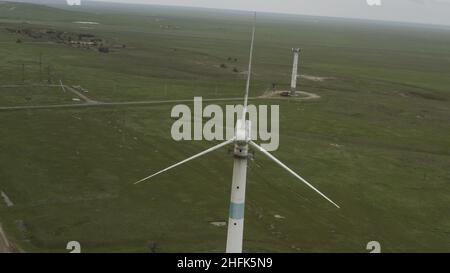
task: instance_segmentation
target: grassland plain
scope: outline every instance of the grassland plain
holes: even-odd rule
[[[261,14],[258,18],[252,96],[262,95],[275,82],[280,90],[289,87],[291,48],[297,46],[303,48],[301,74],[333,78],[320,82],[302,79],[300,89],[319,94],[322,98],[316,101],[260,100],[253,102],[264,104],[280,104],[280,149],[274,153],[342,206],[338,211],[257,153],[249,168],[244,249],[256,252],[364,252],[368,241],[378,240],[386,252],[450,251],[450,219],[448,215],[450,200],[450,92],[450,31],[447,27],[412,25],[313,17]],[[218,151],[142,185],[134,186],[132,182],[214,144],[209,142],[174,142],[170,136],[172,104],[157,105],[14,111],[0,111],[0,187],[15,204],[11,208],[0,202],[0,220],[11,241],[26,251],[63,252],[68,241],[78,240],[86,252],[114,251],[135,252],[224,252],[227,227],[217,227],[209,223],[227,220],[232,164],[231,153]],[[0,2],[0,85],[22,84],[15,96],[11,89],[0,88],[0,106],[72,103],[59,88],[32,88],[31,84],[57,83],[61,80],[68,85],[80,85],[89,90],[88,97],[105,102],[163,99],[189,99],[196,95],[211,98],[242,96],[245,82],[251,15],[241,12],[155,7],[122,10],[116,9],[83,8],[66,10],[34,5]],[[7,31],[6,28],[33,28],[93,34],[108,41],[127,45],[106,54],[92,49],[75,48],[43,38],[34,38]],[[50,77],[39,69],[39,54],[44,68],[50,66]],[[93,21],[99,25],[76,24],[76,21]],[[26,64],[24,80],[21,64]]]

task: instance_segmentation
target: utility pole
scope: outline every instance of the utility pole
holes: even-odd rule
[[[48,65],[47,68],[47,83],[50,84],[51,84],[51,76],[50,69],[50,65]]]
[[[22,67],[22,84],[24,84],[25,80],[25,65],[23,62]]]
[[[39,53],[39,81],[41,84],[42,80],[42,53]]]

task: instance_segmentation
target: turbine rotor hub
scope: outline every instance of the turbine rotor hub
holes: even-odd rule
[[[244,159],[248,158],[248,144],[246,143],[236,143],[234,147],[234,157],[236,158],[240,158]]]

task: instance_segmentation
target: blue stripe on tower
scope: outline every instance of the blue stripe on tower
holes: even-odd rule
[[[239,203],[233,203],[233,201],[230,205],[230,213],[229,217],[232,219],[237,220],[243,219],[244,217],[244,212],[245,204],[243,203],[237,204]]]

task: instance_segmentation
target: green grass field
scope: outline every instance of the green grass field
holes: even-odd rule
[[[244,241],[244,250],[251,252],[365,252],[368,241],[380,241],[383,252],[450,252],[450,102],[450,29],[442,27],[298,16],[259,14],[257,22],[254,73],[251,96],[261,95],[275,83],[282,89],[288,89],[291,72],[291,47],[302,47],[301,74],[333,78],[320,82],[301,78],[300,89],[320,95],[322,99],[312,101],[258,100],[254,103],[280,105],[280,149],[273,153],[342,206],[339,211],[258,153],[249,165]],[[232,155],[225,149],[213,153],[140,185],[132,185],[134,181],[214,145],[207,141],[175,142],[169,132],[174,121],[170,116],[172,103],[158,105],[0,111],[0,188],[15,204],[10,208],[0,199],[0,220],[10,240],[23,250],[33,252],[66,252],[67,241],[80,241],[83,252],[149,252],[149,245],[156,245],[156,252],[224,252],[227,227],[216,227],[210,222],[227,221],[232,169]],[[62,9],[0,2],[0,85],[20,85],[16,88],[0,88],[0,106],[72,103],[73,94],[64,93],[56,87],[31,87],[32,84],[53,84],[80,85],[88,89],[90,98],[102,102],[140,101],[144,100],[240,97],[244,94],[246,69],[252,17],[249,13],[157,7],[148,7],[137,10]],[[125,48],[105,54],[92,49],[73,48],[63,44],[6,31],[25,27],[94,34],[108,41],[126,44]],[[75,21],[94,21],[99,25],[78,25]],[[40,54],[44,71],[39,69]]]

